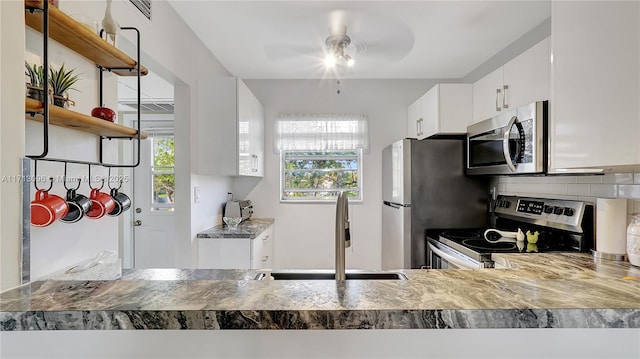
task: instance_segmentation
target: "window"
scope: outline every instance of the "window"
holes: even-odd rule
[[[175,164],[174,159],[174,140],[173,136],[160,136],[151,138],[152,144],[152,164],[151,168],[152,190],[152,211],[174,211],[175,179],[174,168]]]
[[[362,162],[363,154],[368,148],[367,118],[363,115],[288,115],[280,117],[276,124],[276,133],[274,147],[280,153],[281,165],[280,177],[281,187],[281,200],[289,202],[301,201],[334,201],[340,191],[346,191],[351,200],[362,200]]]
[[[348,191],[347,194],[350,199],[361,200],[361,187],[360,180],[361,176],[362,150],[355,151],[323,151],[319,152],[285,151],[281,152],[283,166],[282,181],[283,185],[282,194],[282,200],[334,200],[340,191]]]

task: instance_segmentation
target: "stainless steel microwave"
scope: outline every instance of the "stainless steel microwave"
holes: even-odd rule
[[[546,173],[547,167],[547,131],[548,101],[539,101],[503,113],[498,116],[467,126],[467,174],[472,175],[536,174]]]

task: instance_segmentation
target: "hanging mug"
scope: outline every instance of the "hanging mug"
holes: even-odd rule
[[[85,196],[81,194],[77,194],[75,189],[68,189],[67,192],[66,198],[69,209],[68,213],[61,219],[62,222],[67,223],[73,223],[77,222],[84,217],[85,214],[90,211],[92,207],[92,203],[90,199]]]
[[[115,207],[115,201],[108,193],[100,192],[98,188],[91,189],[90,199],[92,203],[92,207],[86,214],[87,218],[96,219],[102,218],[106,214],[112,211]]]
[[[31,224],[38,227],[45,227],[64,217],[67,213],[69,209],[67,202],[61,197],[53,194],[49,194],[46,190],[39,189],[35,195],[35,199],[30,203]]]
[[[115,204],[115,208],[107,214],[110,216],[117,216],[128,210],[131,206],[131,199],[125,194],[119,192],[117,188],[111,188],[111,196],[114,200]]]

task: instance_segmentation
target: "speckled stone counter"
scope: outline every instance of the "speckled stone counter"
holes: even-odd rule
[[[4,331],[33,330],[178,329],[344,329],[473,328],[640,328],[640,270],[625,263],[597,261],[587,254],[508,254],[495,258],[515,268],[507,269],[460,270],[403,270],[409,280],[287,281],[252,281],[255,271],[169,270],[125,271],[121,280],[109,281],[48,281],[31,283],[0,294],[0,328]]]
[[[226,224],[218,225],[203,231],[197,234],[197,238],[247,238],[254,239],[261,233],[274,223],[274,218],[250,218],[252,219],[240,223],[237,228],[233,230],[229,229]]]

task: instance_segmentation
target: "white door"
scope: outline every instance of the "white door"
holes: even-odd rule
[[[175,188],[173,140],[173,134],[151,136],[141,143],[141,163],[134,171],[133,219],[134,223],[133,247],[134,253],[134,268],[175,268],[175,238],[174,193]]]

